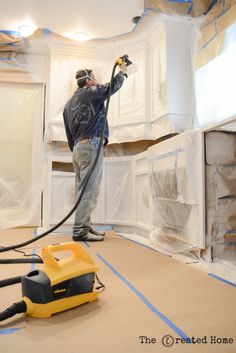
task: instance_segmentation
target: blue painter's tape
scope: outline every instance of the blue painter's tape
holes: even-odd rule
[[[186,151],[186,149],[181,148],[177,148],[176,150],[169,152],[164,153],[155,157],[154,156],[152,160],[154,161],[163,159],[175,156]]]
[[[23,327],[18,327],[20,328],[12,328],[0,329],[0,335],[8,335],[14,333],[23,329]]]
[[[213,0],[207,10],[204,14],[204,15],[208,14],[217,2],[219,0]]]
[[[6,30],[0,30],[0,33],[11,35],[12,35],[16,36],[21,37],[20,33],[18,31]]]
[[[190,6],[187,14],[190,15],[192,11],[193,7],[193,3],[191,2],[190,1]]]
[[[234,283],[223,278],[216,275],[212,273],[208,273],[209,276],[222,282],[226,284],[230,285],[234,287],[236,287],[236,283]]]
[[[144,11],[145,16],[149,11],[151,11],[161,13],[161,10],[156,8],[152,8],[146,7]]]
[[[89,247],[91,246],[87,243],[89,242],[84,241],[83,243],[88,247]]]
[[[101,225],[99,226],[100,225],[94,227],[94,229],[98,231],[108,231],[113,229],[113,226],[111,225]]]
[[[217,246],[219,245],[226,246],[224,247],[229,246],[236,246],[236,242],[226,242],[222,243],[218,243],[216,244]]]
[[[46,37],[50,36],[51,32],[48,28],[43,28],[43,35]]]
[[[97,256],[106,266],[110,268],[111,271],[115,274],[133,291],[146,306],[166,324],[175,332],[177,333],[179,337],[184,338],[187,342],[191,342],[191,339],[179,328],[169,319],[154,306],[143,294],[139,291],[122,275],[110,264],[99,254],[97,254]]]
[[[19,43],[11,42],[4,42],[6,43],[2,42],[1,41],[1,45],[8,46],[17,46],[18,44]]]
[[[179,3],[192,3],[192,0],[167,0],[168,2]]]
[[[162,253],[156,249],[152,248],[152,247],[147,245],[131,239],[127,238],[126,237],[121,235],[122,234],[115,234],[122,238],[138,245],[151,250],[159,253],[162,255],[170,257],[172,257],[172,255],[169,255]]]

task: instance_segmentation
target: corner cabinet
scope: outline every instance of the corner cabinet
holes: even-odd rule
[[[194,101],[191,59],[191,47],[192,27],[191,23],[178,23],[165,21],[158,24],[149,39],[149,51],[150,63],[149,67],[150,75],[150,96],[149,102],[151,109],[150,115],[151,129],[151,135],[155,138],[173,133],[179,133],[191,129],[193,123]]]

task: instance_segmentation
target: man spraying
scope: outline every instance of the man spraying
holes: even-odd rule
[[[122,62],[119,66],[120,70],[113,78],[111,82],[106,84],[99,84],[96,79],[91,69],[84,69],[77,71],[76,77],[78,88],[74,94],[65,105],[63,115],[66,133],[69,147],[73,154],[73,162],[75,173],[75,191],[78,198],[81,184],[97,154],[101,135],[103,134],[103,139],[98,158],[89,180],[82,198],[75,212],[75,216],[73,230],[73,241],[103,241],[105,233],[96,231],[92,228],[91,221],[91,214],[96,205],[102,175],[104,147],[108,142],[109,135],[109,131],[104,102],[105,102],[109,94],[113,94],[120,89],[124,81],[124,77],[126,76],[127,68],[126,64]]]

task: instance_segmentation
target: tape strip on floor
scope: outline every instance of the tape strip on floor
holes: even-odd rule
[[[141,292],[137,289],[121,274],[109,263],[99,254],[96,254],[99,259],[115,274],[136,294],[147,307],[175,332],[177,333],[179,337],[183,338],[187,341],[191,340],[190,339],[187,334],[186,334],[169,319],[154,306]]]

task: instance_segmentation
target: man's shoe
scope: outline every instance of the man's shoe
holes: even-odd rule
[[[89,231],[91,233],[95,235],[98,235],[105,236],[105,232],[100,232],[95,230],[91,228]]]
[[[72,239],[75,241],[102,241],[104,240],[104,236],[92,234],[93,233],[89,232],[87,233],[82,235],[78,235],[74,234],[73,235]]]

